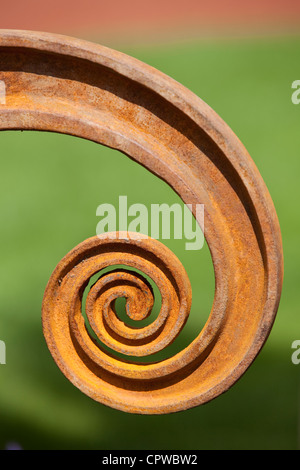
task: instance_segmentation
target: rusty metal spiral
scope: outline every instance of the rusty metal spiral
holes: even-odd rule
[[[56,356],[61,358],[60,365],[68,376],[74,375],[74,357],[78,354],[82,357],[88,357],[90,361],[84,361],[84,374],[88,366],[91,378],[100,377],[107,372],[114,375],[112,382],[131,378],[135,381],[156,380],[179,370],[182,364],[177,360],[172,359],[154,364],[137,364],[119,359],[108,354],[106,350],[94,341],[87,330],[85,320],[82,314],[83,308],[82,303],[83,293],[91,278],[96,274],[109,267],[120,265],[140,271],[152,279],[159,289],[162,300],[160,312],[155,321],[141,328],[126,326],[117,316],[114,305],[116,298],[125,297],[128,317],[136,321],[143,320],[149,316],[154,303],[154,298],[151,286],[148,281],[139,274],[120,267],[101,275],[88,292],[86,303],[86,315],[92,329],[100,341],[113,350],[128,356],[148,356],[165,348],[177,337],[187,320],[191,304],[191,287],[186,272],[177,257],[161,243],[144,235],[129,233],[130,241],[120,232],[116,234],[105,234],[86,240],[69,253],[59,264],[51,277],[45,292],[43,307],[43,323],[45,336]],[[100,383],[91,393],[98,399],[102,396]],[[197,355],[201,350],[197,346]],[[76,373],[80,374],[77,366]],[[145,386],[143,381],[140,386]]]
[[[213,305],[204,328],[190,345],[170,358],[155,362],[137,362],[137,357],[150,355],[164,349],[179,334],[187,319],[191,305],[191,287],[184,268],[174,254],[159,242],[148,237],[120,234],[106,234],[83,241],[59,262],[50,279],[45,292],[42,310],[43,329],[49,350],[57,364],[69,380],[87,395],[106,405],[131,413],[161,414],[187,409],[209,401],[224,392],[240,378],[257,356],[270,333],[277,312],[282,286],[283,262],[280,230],[275,210],[267,189],[254,163],[237,137],[211,108],[186,88],[158,71],[126,55],[98,45],[62,36],[22,31],[0,31],[0,80],[5,94],[0,102],[0,130],[12,129],[53,131],[82,137],[119,150],[168,183],[187,205],[205,204],[205,236],[211,253],[215,275],[215,293]],[[139,329],[126,325],[116,315],[115,300],[125,296],[128,316],[137,322],[148,317],[153,304],[153,292],[147,278],[151,278],[160,291],[162,300],[160,313],[154,322]],[[84,318],[82,302],[87,286],[97,272],[99,276],[87,295]],[[112,271],[100,273],[111,265]]]

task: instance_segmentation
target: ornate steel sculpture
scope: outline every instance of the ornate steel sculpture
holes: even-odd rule
[[[162,349],[176,337],[185,323],[191,306],[191,287],[184,269],[178,259],[159,242],[145,237],[113,238],[106,234],[86,240],[66,255],[53,272],[45,292],[42,310],[43,331],[51,354],[66,377],[84,393],[103,404],[132,413],[159,414],[179,411],[205,403],[224,392],[238,380],[259,353],[272,327],[279,303],[283,273],[282,245],[278,220],[268,191],[250,156],[235,135],[212,109],[186,88],[153,68],[123,54],[95,44],[52,34],[2,30],[0,34],[0,77],[5,93],[0,105],[0,129],[44,130],[79,136],[119,150],[168,183],[180,196],[186,204],[205,204],[205,234],[214,265],[216,287],[212,310],[203,329],[189,346],[171,358],[155,363],[139,363],[131,357],[148,355]],[[88,332],[81,311],[82,296],[91,276],[103,268],[120,264],[142,271],[156,282],[162,296],[161,314],[150,326],[139,329],[127,326],[117,318],[114,308],[115,298],[127,297],[127,314],[133,319],[139,320],[148,316],[154,301],[150,284],[141,275],[125,269],[115,270],[102,276],[89,292],[86,305],[87,316],[91,326],[102,342],[102,347]],[[120,359],[106,347],[130,356],[128,360]]]

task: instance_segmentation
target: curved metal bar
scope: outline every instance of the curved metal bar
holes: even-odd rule
[[[58,265],[50,279],[45,292],[42,313],[44,334],[49,348],[57,364],[70,381],[90,397],[106,405],[128,412],[149,414],[170,413],[199,405],[213,399],[233,385],[253,362],[266,340],[275,319],[281,292],[283,273],[283,261],[280,228],[270,195],[254,163],[240,141],[218,115],[198,97],[174,80],[140,61],[108,48],[71,38],[43,33],[1,30],[0,35],[0,80],[6,95],[0,100],[0,129],[44,130],[68,134],[91,140],[119,150],[168,183],[187,205],[205,204],[205,236],[212,256],[216,283],[214,303],[204,328],[190,345],[172,358],[156,363],[141,364],[118,358],[97,344],[86,332],[80,306],[83,289],[88,282],[88,277],[104,266],[123,263],[145,271],[157,281],[164,295],[160,320],[153,327],[137,333],[117,322],[114,314],[113,301],[122,294],[128,297],[133,318],[140,315],[141,304],[151,309],[151,290],[139,276],[132,280],[132,271],[115,273],[112,278],[103,278],[91,292],[88,304],[89,319],[106,344],[120,352],[132,355],[150,354],[160,349],[179,333],[189,314],[191,298],[190,286],[183,267],[174,255],[160,243],[150,238],[125,242],[116,236],[113,240],[107,234],[87,240],[70,252]]]

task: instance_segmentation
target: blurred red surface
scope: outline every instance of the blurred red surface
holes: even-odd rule
[[[194,27],[204,31],[216,31],[220,28],[228,27],[232,29],[257,28],[265,27],[273,29],[298,27],[300,20],[300,0],[213,0],[208,1],[200,0],[154,0],[150,1],[136,0],[114,0],[110,1],[96,0],[50,0],[46,1],[36,0],[11,0],[1,5],[0,22],[0,28],[38,30],[60,33],[88,32],[93,34],[114,33],[121,31],[133,32],[133,29],[140,32],[166,28],[185,28]]]

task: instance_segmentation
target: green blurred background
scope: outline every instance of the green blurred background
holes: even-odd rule
[[[7,364],[0,367],[0,449],[4,449],[10,442],[16,442],[24,449],[289,449],[299,449],[299,388],[300,366],[293,365],[291,358],[293,341],[300,338],[298,312],[299,217],[300,131],[300,105],[293,105],[291,83],[300,77],[300,36],[281,35],[256,39],[251,37],[240,40],[213,38],[192,40],[170,44],[119,46],[120,50],[145,62],[164,72],[193,91],[212,107],[234,131],[249,151],[267,185],[275,205],[281,226],[284,247],[285,273],[282,297],[277,317],[270,336],[261,353],[243,377],[227,392],[206,405],[191,410],[164,416],[144,416],[132,415],[111,409],[93,401],[68,382],[54,362],[44,341],[41,324],[41,304],[46,284],[55,266],[68,251],[85,239],[96,234],[96,207],[104,202],[118,205],[118,195],[128,195],[128,205],[138,202],[144,204],[181,202],[166,184],[120,153],[77,138],[49,133],[27,132],[0,132],[1,162],[0,206],[1,210],[0,279],[1,290],[0,339],[6,342]],[[179,258],[187,270],[193,289],[193,301],[191,315],[179,339],[175,341],[172,351],[179,350],[197,335],[208,316],[212,304],[214,289],[213,267],[207,246],[197,252],[184,250],[184,241],[162,240]]]

